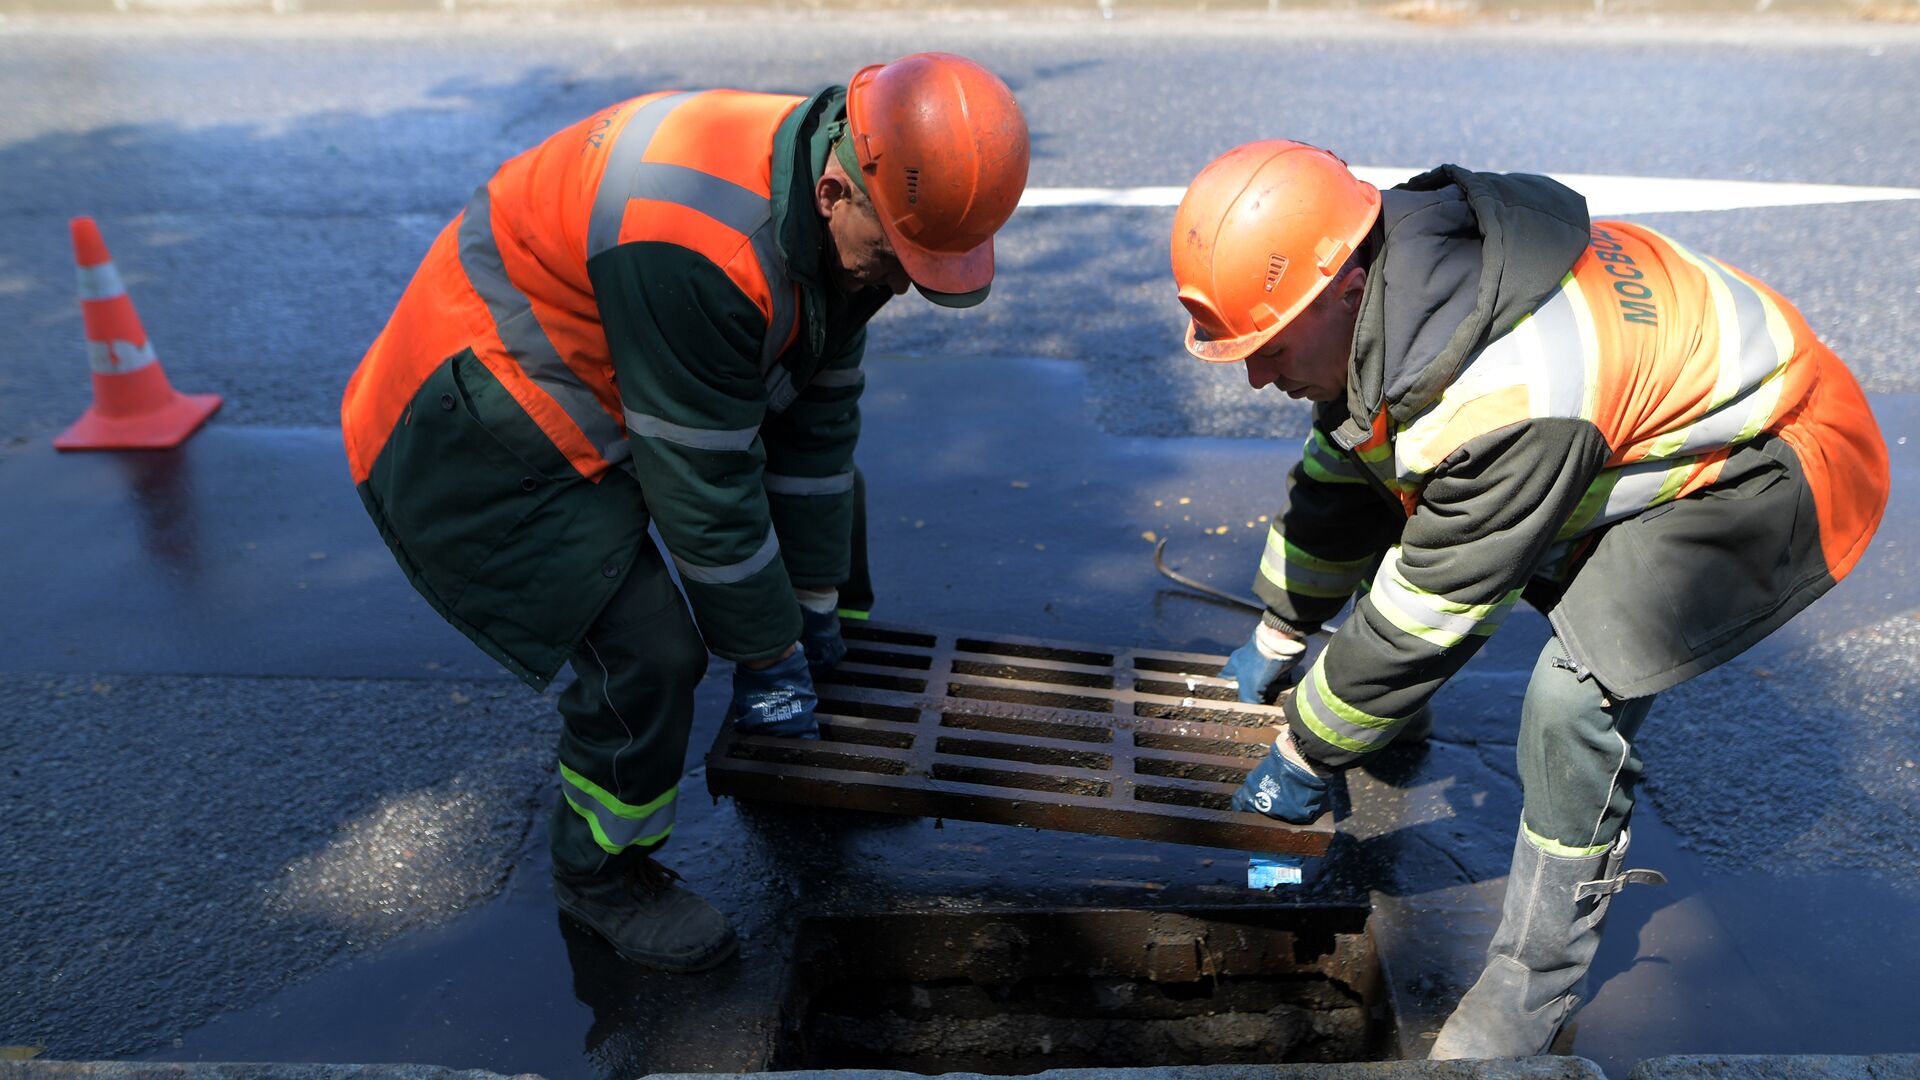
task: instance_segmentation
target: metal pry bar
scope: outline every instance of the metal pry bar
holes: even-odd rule
[[[1164,560],[1163,553],[1168,541],[1162,538],[1157,544],[1154,553],[1155,568],[1164,576],[1188,588],[1220,600],[1258,612],[1265,612],[1265,605],[1257,601],[1221,590],[1184,575],[1168,566]]]

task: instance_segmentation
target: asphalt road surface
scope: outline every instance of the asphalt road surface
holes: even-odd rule
[[[0,1040],[73,1059],[163,1052],[209,1021],[486,905],[537,850],[554,730],[550,704],[502,678],[407,597],[330,460],[340,389],[434,235],[499,161],[607,103],[650,90],[715,86],[806,92],[901,52],[940,47],[976,57],[1007,78],[1031,119],[1037,189],[1181,186],[1218,152],[1255,137],[1288,136],[1330,147],[1357,164],[1910,188],[1920,185],[1920,27],[1823,21],[1560,20],[1427,26],[1347,15],[1039,14],[987,9],[952,15],[753,13],[60,19],[0,20],[0,460],[4,665],[0,665],[0,867]],[[1748,889],[1792,894],[1794,925],[1745,927],[1780,944],[1745,970],[1806,995],[1913,996],[1920,890],[1920,678],[1913,669],[1920,598],[1907,567],[1914,501],[1907,471],[1870,565],[1759,654],[1672,695],[1645,732],[1650,791],[1675,855]],[[958,315],[907,298],[874,322],[875,364],[1030,357],[1078,365],[1061,386],[1103,435],[1179,448],[1199,437],[1296,440],[1306,421],[1299,407],[1185,356],[1167,270],[1168,207],[1022,209],[1003,233],[992,302]],[[94,215],[176,386],[224,394],[222,462],[303,462],[275,476],[199,475],[193,498],[138,474],[141,541],[187,583],[269,557],[287,593],[241,609],[229,598],[158,601],[134,619],[48,537],[117,500],[114,477],[51,462],[45,444],[89,403],[66,219]],[[1912,468],[1920,423],[1920,198],[1638,216],[1765,279],[1796,302],[1874,394],[1898,468]],[[927,595],[927,613],[1019,632],[1221,649],[1245,630],[1231,615],[1103,619],[1098,606],[993,582],[1038,579],[1033,548],[1072,551],[1074,526],[1034,502],[995,504],[994,536],[1019,538],[1019,558],[956,542],[927,573],[968,595]],[[1241,589],[1258,552],[1238,526],[1279,499],[1279,483],[1205,474],[1161,478],[1112,511],[1202,553],[1199,521],[1171,510],[1186,494],[1237,530],[1212,556],[1218,584]],[[225,494],[216,567],[167,546],[183,527],[165,508]],[[364,585],[392,604],[334,605],[311,627],[296,625],[320,592]],[[905,494],[888,504],[903,545],[939,514]],[[314,534],[286,536],[289,493],[328,507]],[[97,628],[101,650],[59,646],[50,623]],[[1861,1026],[1823,1049],[1907,1049]],[[168,618],[204,602],[214,611],[189,639]],[[404,645],[340,654],[336,638],[379,640],[388,627]],[[1493,651],[1483,668],[1523,670],[1532,653]],[[59,470],[77,486],[49,494],[38,479]],[[1618,970],[1635,964],[1630,941],[1609,944]]]

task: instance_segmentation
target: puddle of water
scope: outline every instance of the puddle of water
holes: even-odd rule
[[[1794,875],[1790,868],[1734,875],[1713,872],[1643,799],[1635,811],[1629,865],[1661,868],[1672,881],[1664,888],[1630,888],[1619,896],[1594,965],[1595,997],[1578,1015],[1573,1052],[1598,1062],[1610,1077],[1623,1079],[1638,1060],[1667,1054],[1865,1054],[1914,1051],[1915,957],[1920,957],[1920,889],[1902,889],[1863,874]]]

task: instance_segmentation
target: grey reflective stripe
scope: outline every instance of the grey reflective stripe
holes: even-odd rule
[[[690,167],[643,160],[646,150],[667,116],[699,92],[682,92],[663,97],[641,107],[622,129],[609,150],[588,226],[588,258],[617,246],[629,201],[638,198],[669,202],[695,210],[748,237],[767,284],[772,309],[762,347],[761,362],[763,374],[768,372],[792,330],[796,314],[792,286],[774,231],[771,199],[717,176]]]
[[[78,295],[81,300],[104,300],[116,298],[127,293],[113,262],[109,261],[95,266],[79,266],[77,271],[78,285]]]
[[[668,793],[668,797],[652,811],[637,817],[629,817],[616,813],[597,799],[595,794],[580,787],[563,774],[561,784],[562,794],[574,811],[591,822],[596,841],[615,853],[638,842],[657,840],[673,828],[677,817],[677,789]]]
[[[1485,605],[1485,614],[1462,613],[1443,610],[1436,604],[1437,597],[1411,589],[1400,577],[1396,569],[1395,573],[1383,574],[1375,580],[1368,595],[1386,618],[1405,631],[1444,648],[1452,647],[1469,636],[1491,634],[1499,625],[1511,605]],[[1395,613],[1415,622],[1413,626],[1403,625],[1403,618],[1394,618]]]
[[[782,365],[775,364],[766,374],[765,385],[769,411],[776,413],[784,412],[798,396],[798,390],[794,387],[790,370]]]
[[[698,92],[682,92],[659,98],[641,107],[626,123],[607,152],[607,158],[595,196],[588,229],[587,255],[588,259],[617,245],[628,201],[632,198],[633,185],[648,146],[660,125],[673,110],[695,96]]]
[[[706,584],[733,584],[747,579],[772,562],[779,552],[777,536],[770,527],[766,539],[758,551],[746,559],[736,563],[717,567],[707,567],[689,563],[674,553],[673,559],[683,579]]]
[[[697,211],[746,236],[752,235],[770,216],[770,200],[728,180],[686,166],[660,162],[642,162],[635,167],[628,197],[675,203]]]
[[[837,369],[819,372],[814,376],[809,385],[830,388],[855,386],[864,384],[864,372],[860,367],[845,369]]]
[[[1314,735],[1335,746],[1354,752],[1368,752],[1389,741],[1405,721],[1368,714],[1335,698],[1326,684],[1324,654],[1296,689],[1294,702],[1303,722]]]
[[[1617,468],[1618,476],[1599,515],[1587,526],[1588,530],[1626,518],[1668,500],[1693,465],[1692,459],[1684,459],[1678,462],[1666,460],[1643,461]]]
[[[752,232],[751,244],[766,280],[772,309],[762,347],[761,362],[763,372],[771,372],[794,326],[796,317],[795,289],[786,271],[785,259],[773,234],[770,199],[767,203],[768,220]]]
[[[1532,318],[1540,349],[1538,378],[1544,389],[1543,399],[1535,403],[1535,414],[1563,418],[1583,418],[1585,405],[1587,355],[1572,308],[1573,300],[1564,284],[1546,304],[1534,312]]]
[[[1734,444],[1755,420],[1755,412],[1770,412],[1777,399],[1777,392],[1763,392],[1766,379],[1782,366],[1785,359],[1770,331],[1764,304],[1755,290],[1708,258],[1700,263],[1724,284],[1732,300],[1737,327],[1720,326],[1720,335],[1738,334],[1738,391],[1732,399],[1691,426],[1675,454],[1689,455]]]
[[[127,340],[115,339],[111,344],[93,341],[87,343],[90,367],[91,371],[98,374],[127,374],[157,362],[157,357],[150,340],[137,346]]]
[[[620,424],[604,410],[590,388],[565,364],[533,312],[529,298],[509,279],[493,232],[489,186],[483,183],[468,204],[457,229],[461,267],[492,316],[497,334],[509,355],[533,383],[549,395],[578,427],[586,439],[606,461],[617,464],[631,454]]]
[[[758,427],[724,430],[691,428],[627,409],[625,416],[628,431],[637,436],[662,439],[695,449],[721,451],[748,451],[758,435]]]
[[[803,477],[764,473],[764,488],[770,493],[786,495],[814,495],[837,494],[852,491],[854,482],[854,473],[849,472],[823,477]]]

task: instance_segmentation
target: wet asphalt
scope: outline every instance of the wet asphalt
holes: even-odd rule
[[[1060,16],[688,16],[0,21],[0,208],[0,506],[0,607],[9,612],[0,680],[0,911],[0,1045],[40,1045],[53,1057],[420,1061],[569,1077],[751,1065],[770,1037],[765,1004],[794,921],[808,911],[892,906],[1244,902],[1239,856],[949,823],[872,821],[705,805],[697,768],[726,672],[709,676],[674,863],[749,932],[741,963],[685,983],[628,971],[555,919],[544,887],[543,815],[551,801],[552,703],[506,678],[412,597],[357,506],[331,429],[341,386],[434,233],[499,159],[612,99],[671,85],[808,90],[870,60],[933,46],[974,54],[1009,78],[1034,123],[1036,186],[1178,184],[1232,143],[1278,133],[1331,145],[1355,162],[1913,186],[1920,153],[1920,37],[1907,28],[1827,23],[1549,23],[1441,29],[1315,14],[1290,19]],[[1896,462],[1895,508],[1857,576],[1757,651],[1662,699],[1643,735],[1649,770],[1633,861],[1667,869],[1675,885],[1622,897],[1575,1046],[1614,1073],[1654,1052],[1909,1050],[1920,919],[1920,683],[1910,540],[1920,428],[1920,202],[1649,216],[1645,220],[1757,274],[1795,300],[1872,391]],[[1165,273],[1168,210],[1023,210],[1003,234],[994,300],[969,316],[901,302],[875,322],[867,443],[882,614],[899,621],[1089,641],[1224,651],[1245,634],[1245,616],[1160,589],[1144,533],[1171,537],[1174,560],[1226,588],[1245,589],[1304,414],[1182,355]],[[1439,740],[1356,781],[1353,847],[1328,861],[1313,895],[1415,911],[1402,925],[1461,928],[1415,944],[1437,979],[1414,997],[1443,1001],[1480,947],[1512,838],[1512,719],[1542,625],[1517,618],[1445,693]],[[216,421],[179,455],[57,457],[46,445],[88,402],[64,219],[96,215],[175,385],[227,395]]]

